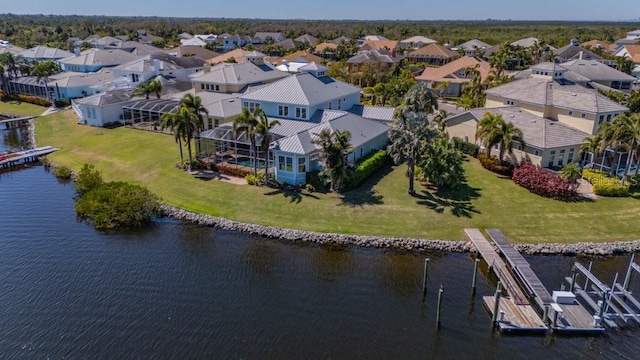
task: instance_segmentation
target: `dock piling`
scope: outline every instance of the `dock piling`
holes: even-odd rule
[[[583,287],[583,289],[588,289],[589,279],[588,277],[584,277],[586,278],[585,283]],[[588,271],[591,272],[593,263],[592,261],[589,262]]]
[[[475,293],[476,287],[477,274],[479,265],[480,259],[476,258],[475,261],[473,273],[472,286],[472,292]]]
[[[441,284],[438,294],[437,306],[436,313],[436,325],[437,329],[440,329],[441,325],[441,303],[443,295],[444,290],[442,285]]]
[[[424,263],[423,278],[423,287],[422,292],[423,290],[423,301],[426,299],[427,287],[428,270],[430,258],[426,258]]]
[[[634,262],[635,253],[634,252],[631,256],[630,262],[625,277],[623,285],[623,289],[626,291],[628,291],[629,286],[631,278],[632,273],[632,269],[633,269],[632,265]]]
[[[500,281],[498,281],[496,291],[494,296],[495,302],[491,320],[492,326],[492,327],[495,326],[497,319],[497,315],[499,311],[499,306],[501,293],[502,289],[502,285]]]
[[[572,269],[572,276],[569,290],[570,292],[574,292],[576,280],[577,278],[577,272],[575,266],[573,266]]]

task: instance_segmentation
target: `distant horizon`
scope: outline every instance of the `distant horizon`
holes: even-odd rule
[[[184,0],[177,2],[170,0],[156,0],[152,4],[127,0],[111,0],[107,2],[90,3],[79,0],[63,0],[59,2],[44,2],[40,0],[22,0],[4,6],[2,10],[5,14],[20,15],[107,17],[146,17],[212,19],[230,19],[336,21],[483,21],[489,19],[496,21],[575,22],[640,22],[640,3],[636,0],[618,0],[613,6],[601,0],[583,0],[579,2],[566,0],[539,0],[534,3],[514,3],[509,0],[486,0],[481,3],[471,0],[458,0],[451,2],[425,5],[421,0],[397,0],[391,4],[385,0],[368,0],[366,4],[350,3],[343,0],[325,0],[318,6],[300,6],[299,1],[281,0],[276,4],[255,0],[244,0],[240,6],[237,2],[212,3],[206,0]]]

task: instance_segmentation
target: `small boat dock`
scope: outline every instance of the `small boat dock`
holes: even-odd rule
[[[60,149],[49,146],[45,146],[28,150],[0,154],[0,168],[8,168],[16,166],[17,164],[24,163],[24,164],[37,161],[39,157],[44,156],[59,150]]]
[[[545,333],[550,329],[555,332],[589,334],[602,334],[604,330],[597,318],[576,301],[572,292],[558,291],[551,294],[541,282],[524,257],[517,251],[503,234],[498,229],[490,229],[486,231],[491,239],[490,243],[479,229],[465,229],[465,233],[475,246],[479,254],[487,263],[499,280],[498,288],[495,295],[483,297],[485,305],[491,314],[496,326],[504,333]],[[507,298],[501,297],[502,285],[506,291]]]

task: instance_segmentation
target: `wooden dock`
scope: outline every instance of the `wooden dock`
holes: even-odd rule
[[[6,155],[0,155],[0,167],[8,167],[20,162],[27,162],[32,159],[36,159],[42,156],[47,155],[56,151],[60,149],[49,146],[42,147],[18,152]]]
[[[540,310],[542,310],[553,302],[553,298],[546,288],[539,279],[526,260],[512,245],[498,229],[486,229],[489,236],[498,247],[511,267],[511,269],[526,290],[529,296],[533,298]]]
[[[485,306],[496,320],[495,325],[504,333],[543,333],[550,328],[555,332],[566,334],[575,334],[592,335],[604,333],[604,328],[596,321],[596,317],[575,300],[571,303],[558,304],[539,279],[526,260],[511,244],[505,236],[497,229],[488,229],[487,233],[497,247],[497,249],[490,243],[478,229],[464,229],[466,235],[474,244],[479,253],[491,267],[500,281],[504,285],[509,298],[503,298],[487,296],[483,297]],[[499,298],[498,314],[493,314],[495,307],[496,298]]]

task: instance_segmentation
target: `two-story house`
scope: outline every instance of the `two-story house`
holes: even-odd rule
[[[204,70],[204,66],[205,62],[201,59],[196,57],[178,57],[165,53],[155,53],[124,64],[117,66],[113,68],[114,77],[119,78],[127,78],[135,86],[159,75],[176,78],[186,81],[190,81],[190,75]]]
[[[72,71],[77,72],[89,73],[98,71],[104,68],[112,67],[131,62],[141,58],[141,57],[119,49],[100,50],[95,48],[86,50],[80,52],[78,48],[75,49],[75,54],[71,56],[58,61],[63,71],[68,72]]]
[[[415,77],[417,81],[425,82],[431,88],[443,95],[450,96],[460,96],[462,92],[463,86],[471,80],[466,70],[470,68],[477,68],[483,80],[488,76],[491,69],[490,65],[487,61],[471,56],[464,56],[437,68],[429,67],[425,68],[421,75]],[[443,83],[447,86],[441,89]]]

